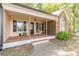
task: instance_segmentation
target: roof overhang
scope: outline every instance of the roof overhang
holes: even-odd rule
[[[68,13],[66,9],[67,8],[62,8],[64,9],[61,9],[57,11],[52,13],[52,15],[54,15],[58,17],[61,17],[62,12],[66,17],[69,21],[69,18]]]
[[[19,6],[13,4],[9,4],[5,3],[6,4],[2,4],[3,8],[3,9],[12,11],[20,13],[22,13],[34,16],[43,18],[52,20],[56,20],[56,16],[44,13],[30,9]]]

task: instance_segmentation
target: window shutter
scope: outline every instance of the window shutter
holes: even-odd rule
[[[44,31],[44,24],[42,24],[42,31]]]
[[[36,23],[36,29],[38,29],[38,23]]]
[[[16,32],[17,30],[17,24],[16,20],[13,20],[13,32]]]
[[[26,22],[24,22],[24,31],[26,31]]]

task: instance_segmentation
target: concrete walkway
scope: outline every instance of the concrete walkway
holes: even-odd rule
[[[73,51],[67,51],[62,47],[56,44],[49,42],[44,42],[46,43],[39,44],[34,46],[34,49],[32,54],[30,55],[33,56],[67,56],[78,55]]]

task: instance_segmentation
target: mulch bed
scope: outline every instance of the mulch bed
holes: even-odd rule
[[[67,42],[68,41],[63,41],[56,39],[52,39],[49,41],[53,44],[57,44],[56,45],[64,47],[68,45]]]

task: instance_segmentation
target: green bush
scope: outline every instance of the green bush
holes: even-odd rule
[[[56,39],[57,38],[59,40],[68,40],[70,36],[71,35],[67,32],[61,32],[57,33]]]

